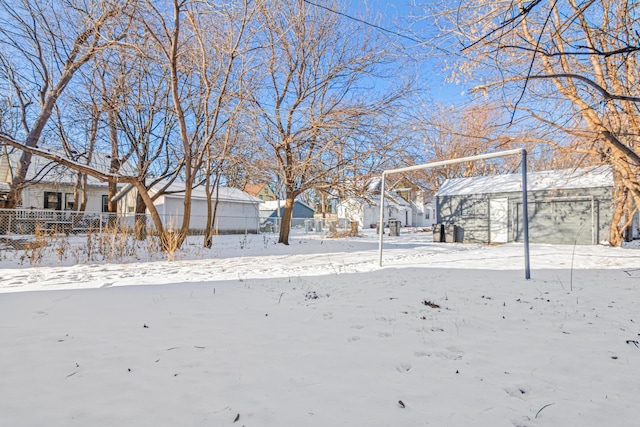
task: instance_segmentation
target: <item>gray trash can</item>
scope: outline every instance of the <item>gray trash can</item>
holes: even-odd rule
[[[434,224],[433,227],[433,242],[438,242],[436,243],[444,242],[444,224],[439,223],[441,224]]]
[[[389,236],[399,236],[400,234],[401,222],[398,220],[389,220]]]
[[[306,219],[305,221],[304,219],[305,228],[305,232],[312,232],[314,227],[314,220],[312,219]]]
[[[457,242],[457,226],[454,224],[446,224],[444,227],[445,231],[444,233],[445,237],[445,241],[446,243],[450,243]]]
[[[322,230],[322,221],[316,221],[315,224],[315,231],[317,232],[321,232]]]

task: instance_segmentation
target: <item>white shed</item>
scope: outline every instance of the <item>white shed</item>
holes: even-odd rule
[[[236,188],[220,187],[213,194],[212,205],[218,201],[216,213],[215,228],[219,234],[249,233],[259,233],[259,206],[263,201]],[[184,214],[184,185],[180,183],[174,183],[165,189],[165,193],[157,198],[154,202],[166,228],[181,227]],[[207,200],[205,188],[201,186],[193,189],[191,203],[190,230],[199,231],[206,229],[207,221]],[[154,187],[157,191],[164,186],[159,185]]]

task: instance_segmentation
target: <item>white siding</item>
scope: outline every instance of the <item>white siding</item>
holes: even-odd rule
[[[259,228],[259,203],[250,203],[226,201],[220,201],[218,205],[216,213],[216,229],[220,232],[245,232],[243,231],[256,232]],[[180,197],[162,196],[155,202],[164,224],[167,228],[179,228],[182,223],[184,215],[184,199]],[[195,230],[202,230],[206,228],[207,224],[207,201],[202,199],[193,199],[191,205],[191,214],[189,228]]]
[[[44,192],[56,192],[61,193],[63,200],[62,210],[65,210],[64,203],[65,194],[73,194],[73,186],[63,185],[39,184],[28,186],[23,190],[22,197],[22,207],[27,208],[40,209],[44,209]],[[86,212],[102,212],[102,195],[108,195],[108,189],[105,187],[90,187],[87,191],[87,200]]]

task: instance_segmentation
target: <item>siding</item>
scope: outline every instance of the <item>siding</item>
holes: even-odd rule
[[[248,203],[224,201],[220,201],[217,208],[216,217],[216,228],[219,233],[257,233],[259,229],[258,203]],[[156,206],[165,226],[170,226],[174,228],[181,226],[184,215],[184,199],[181,197],[172,197],[165,195],[157,200]],[[201,231],[206,229],[207,219],[207,201],[200,199],[192,199],[191,206],[191,213],[189,229],[193,231]]]
[[[529,235],[531,243],[571,244],[591,244],[606,240],[611,219],[611,188],[591,188],[537,191],[528,193],[529,215]],[[490,242],[490,213],[489,208],[491,199],[508,199],[508,241],[523,241],[522,202],[521,193],[508,192],[504,193],[437,196],[436,201],[439,222],[447,224],[456,224],[460,228],[458,236],[464,242],[477,242],[486,243]]]
[[[58,192],[62,194],[64,204],[64,195],[67,193],[73,194],[74,186],[66,185],[42,184],[37,184],[29,186],[22,191],[22,207],[27,208],[44,209],[44,192]],[[102,212],[102,195],[108,195],[108,189],[105,187],[89,187],[87,191],[87,201],[86,212]]]

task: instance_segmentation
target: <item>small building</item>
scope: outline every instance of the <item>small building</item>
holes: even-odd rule
[[[421,203],[416,206],[416,215],[414,215],[414,226],[419,227],[432,227],[436,222],[436,205],[435,200],[429,200]]]
[[[255,234],[259,232],[259,207],[262,201],[236,188],[222,186],[213,192],[212,205],[217,201],[215,227],[215,231],[220,234],[241,234],[250,233]],[[152,188],[150,193],[154,194],[164,187],[164,193],[154,200],[154,204],[166,228],[180,228],[184,217],[184,207],[185,197],[184,184],[176,182],[166,187],[160,184]],[[207,201],[206,192],[203,186],[192,189],[191,202],[191,212],[189,228],[190,232],[201,232],[207,228]],[[126,197],[134,197],[135,190]]]
[[[383,221],[386,225],[390,219],[399,221],[402,227],[417,227],[428,226],[432,225],[433,212],[429,210],[433,206],[424,200],[424,190],[406,178],[401,178],[385,190],[385,210],[383,214]],[[370,180],[367,184],[363,195],[358,197],[351,197],[339,202],[337,209],[339,217],[358,222],[362,228],[375,228],[380,219],[380,206],[381,178],[377,177]]]
[[[350,198],[338,204],[338,214],[339,218],[345,218],[351,221],[357,221],[362,228],[375,228],[380,219],[380,200],[379,195],[373,195],[370,197],[356,197]],[[413,213],[411,204],[395,193],[391,191],[385,191],[385,209],[383,215],[383,220],[386,226],[389,220],[399,220],[402,226],[413,225]]]
[[[529,240],[533,243],[566,244],[595,244],[607,239],[611,220],[613,179],[611,169],[605,166],[598,167],[535,172],[529,173],[527,182],[528,198]],[[444,224],[453,224],[457,227],[456,241],[490,243],[523,242],[522,176],[518,174],[448,179],[436,194],[436,206],[438,222]]]
[[[268,223],[279,226],[279,224],[284,212],[285,200],[276,200],[274,201],[266,201],[260,205],[260,219],[262,226]],[[314,218],[314,209],[305,203],[299,200],[295,200],[294,203],[291,223],[291,227],[303,227],[306,220]]]

